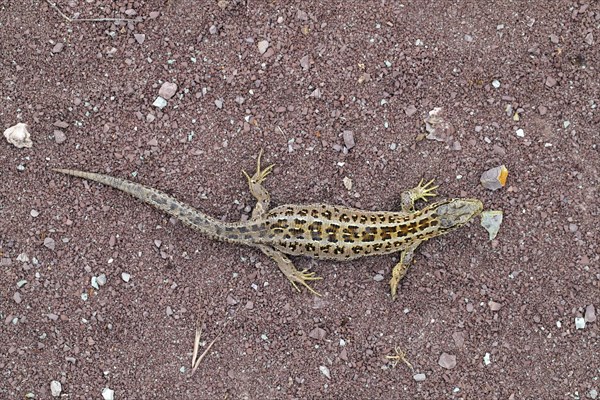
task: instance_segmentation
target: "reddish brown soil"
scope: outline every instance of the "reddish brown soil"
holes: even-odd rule
[[[303,2],[232,0],[223,9],[214,1],[57,1],[64,14],[84,18],[132,17],[133,22],[69,22],[45,1],[0,1],[1,130],[22,121],[30,125],[34,146],[20,150],[3,141],[0,147],[0,315],[2,319],[0,350],[0,398],[50,398],[50,381],[62,382],[62,394],[71,399],[101,398],[103,388],[115,390],[115,399],[255,399],[355,398],[558,399],[593,398],[600,389],[599,327],[590,312],[600,304],[599,110],[600,3],[583,1],[435,1]],[[423,177],[438,179],[440,197],[465,196],[482,198],[487,208],[504,210],[504,225],[493,243],[478,223],[422,245],[394,303],[386,282],[397,257],[378,257],[347,263],[294,260],[298,268],[311,268],[324,278],[313,285],[323,296],[295,292],[269,259],[254,249],[213,242],[116,190],[53,173],[50,167],[71,167],[129,178],[166,191],[212,215],[230,222],[248,215],[253,203],[240,169],[251,170],[260,147],[277,167],[266,183],[275,204],[321,202],[344,204],[370,209],[397,208],[400,193]],[[435,107],[443,107],[455,131],[448,143],[422,139],[424,115]],[[222,332],[193,377],[189,374],[195,329],[202,320],[207,343]],[[478,180],[484,170],[504,163],[510,171],[507,187],[494,193],[481,187]],[[161,112],[152,105],[163,82],[176,82],[178,91]],[[415,370],[401,362],[393,369],[388,358],[398,345]],[[447,370],[438,363],[443,352],[456,357],[456,367]],[[345,153],[342,131],[352,131],[357,146]],[[108,283],[94,290],[90,279],[105,273]],[[588,307],[586,328],[575,330],[575,317],[583,317]],[[262,56],[256,44],[267,39],[270,48]],[[350,191],[343,184],[344,176],[354,182]],[[129,283],[122,281],[121,272],[132,274]],[[418,383],[413,376],[422,372],[426,379]],[[495,312],[488,302],[501,303]]]

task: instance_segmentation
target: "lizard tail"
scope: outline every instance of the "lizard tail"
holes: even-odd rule
[[[53,168],[53,171],[73,176],[100,183],[122,191],[175,217],[185,224],[212,238],[229,242],[238,242],[239,237],[239,224],[223,223],[185,204],[163,192],[156,189],[147,187],[141,184],[118,178],[106,175],[69,169],[63,169]]]

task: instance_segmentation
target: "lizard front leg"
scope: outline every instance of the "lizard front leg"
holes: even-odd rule
[[[429,200],[426,198],[437,196],[437,193],[433,192],[440,186],[431,186],[434,181],[433,179],[425,183],[422,178],[417,187],[411,189],[403,192],[401,195],[401,207],[403,212],[409,213],[414,211],[414,203],[422,198],[425,201]]]
[[[418,246],[422,242],[418,241],[400,253],[400,260],[394,267],[392,271],[392,276],[389,282],[391,292],[392,300],[395,300],[397,296],[397,290],[400,280],[405,276],[413,258],[414,252]]]
[[[262,218],[268,210],[270,203],[270,196],[267,190],[262,185],[267,176],[272,170],[274,163],[261,170],[261,163],[262,149],[261,149],[257,158],[257,164],[256,171],[252,177],[243,169],[242,172],[248,181],[249,189],[254,198],[258,201],[253,210],[250,220],[257,220]]]
[[[300,290],[297,284],[305,286],[309,291],[318,296],[320,296],[320,294],[310,287],[307,281],[318,280],[323,278],[317,277],[314,272],[308,272],[306,269],[302,271],[298,271],[293,264],[291,260],[282,253],[268,246],[262,245],[259,247],[264,254],[268,256],[276,262],[279,269],[285,275],[292,285],[298,292]]]

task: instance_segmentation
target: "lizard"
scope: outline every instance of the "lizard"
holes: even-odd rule
[[[237,222],[222,222],[188,205],[161,191],[127,180],[107,175],[70,169],[53,168],[57,172],[97,182],[122,191],[175,217],[183,223],[213,239],[258,248],[274,262],[296,290],[302,285],[315,295],[319,295],[308,283],[320,279],[314,272],[296,269],[289,256],[306,256],[311,258],[344,261],[369,256],[399,253],[400,259],[393,268],[389,283],[392,300],[396,298],[398,286],[411,264],[416,248],[425,241],[452,231],[464,225],[480,213],[483,208],[482,201],[472,198],[455,198],[435,202],[419,210],[415,209],[415,202],[437,196],[432,180],[425,183],[423,178],[416,187],[401,193],[401,211],[369,211],[339,205],[317,204],[302,205],[286,204],[270,209],[270,194],[262,184],[272,171],[274,164],[262,168],[261,163],[262,149],[257,158],[256,172],[251,176],[244,170],[241,171],[248,181],[249,191],[257,202],[248,220]]]

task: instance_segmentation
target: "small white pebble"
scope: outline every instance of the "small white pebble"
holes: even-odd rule
[[[483,358],[484,365],[486,365],[486,366],[490,364],[491,364],[491,362],[490,357],[491,357],[490,353],[488,353],[486,352]]]
[[[91,281],[91,285],[94,289],[99,290],[99,286],[97,281],[97,277],[96,276],[92,276]]]
[[[585,319],[582,317],[576,317],[575,320],[575,325],[576,329],[584,329],[586,325]]]
[[[566,120],[564,122],[563,120],[563,125],[564,129],[566,129],[571,125],[570,121]]]
[[[346,341],[344,339],[340,338],[339,345],[342,347],[346,345]]]
[[[562,327],[562,325],[561,321],[557,321],[556,324],[557,327],[560,328]]]
[[[102,396],[104,400],[114,400],[114,391],[109,388],[104,388],[102,391]]]
[[[325,366],[319,366],[319,369],[322,374],[328,379],[331,379],[330,372],[329,368]]]
[[[30,214],[33,218],[37,218],[35,217],[39,216],[39,211],[38,211],[34,209],[33,208],[30,212]]]
[[[162,109],[167,106],[167,101],[163,98],[159,96],[158,96],[154,102],[153,101],[153,106],[158,108],[161,109]]]
[[[588,397],[594,400],[595,399],[598,397],[598,393],[597,390],[593,389],[591,389],[588,393]]]
[[[60,382],[55,380],[52,380],[50,384],[51,393],[53,397],[59,397],[61,394],[62,390],[62,386]]]
[[[344,177],[343,180],[343,184],[346,189],[350,191],[351,189],[352,191],[353,184],[352,180],[348,177]]]
[[[269,46],[269,42],[265,40],[261,41],[259,41],[257,45],[260,54],[264,54],[267,50]]]
[[[128,282],[129,282],[131,275],[129,273],[125,272],[124,271],[121,275],[122,280],[127,283]]]
[[[421,382],[425,381],[426,377],[427,376],[423,373],[419,373],[414,375],[413,374],[413,379],[417,382]]]
[[[516,133],[517,137],[521,137],[521,138],[525,136],[524,130],[520,128],[518,129],[517,129],[515,133]]]
[[[493,80],[492,82],[492,86],[497,89],[500,88],[501,84],[498,80]]]
[[[17,123],[17,124],[9,128],[4,131],[4,135],[7,141],[12,144],[17,148],[21,148],[25,147],[30,148],[32,147],[32,142],[30,138],[30,135],[27,124],[23,123]]]

